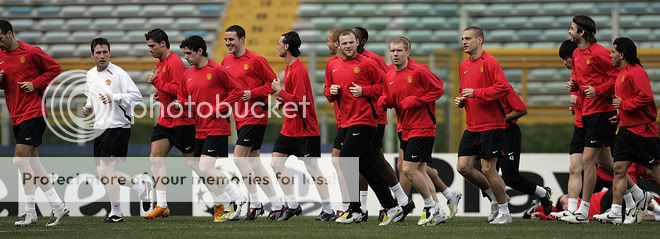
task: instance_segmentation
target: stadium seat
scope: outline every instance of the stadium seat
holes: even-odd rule
[[[568,14],[568,4],[564,3],[545,3],[541,6],[545,14],[564,15]]]
[[[7,14],[8,12],[8,17],[25,16],[29,15],[32,13],[33,9],[32,7],[20,6],[12,6],[14,7],[10,7],[6,8]]]
[[[464,5],[464,9],[466,9],[471,14],[482,14],[488,11],[488,7],[486,4],[476,3],[465,3]]]
[[[512,15],[512,12],[517,12],[517,11],[513,4],[503,3],[493,3],[495,4],[491,4],[488,8],[488,14],[493,15],[500,15],[505,16]]]
[[[383,29],[387,27],[390,23],[391,19],[387,17],[370,17],[372,18],[367,18],[365,22],[365,28],[368,29]]]
[[[396,16],[403,15],[405,12],[406,8],[404,4],[382,4],[380,8],[382,12],[383,15],[390,16]]]
[[[444,42],[448,42],[453,44],[458,42],[460,38],[459,34],[457,30],[438,30],[434,31],[434,37],[436,37],[438,41]]]
[[[515,8],[518,13],[518,14],[528,16],[534,16],[541,12],[542,9],[541,4],[537,3],[520,3],[515,5],[514,10]]]
[[[612,24],[611,25],[611,21],[610,16],[604,15],[599,15],[595,16],[591,16],[594,21],[596,23],[599,31],[602,28],[610,28]]]
[[[439,4],[434,4],[433,7],[434,12],[439,15],[448,16],[456,16],[459,11],[459,8],[457,4],[449,4],[441,3]]]
[[[58,57],[68,57],[72,56],[74,51],[76,50],[76,45],[72,44],[58,44],[56,45],[51,45],[48,49],[47,53],[53,57],[57,58]]]
[[[649,3],[645,2],[625,2],[621,5],[623,12],[631,14],[648,13],[650,9],[651,10]]]
[[[651,29],[645,28],[636,29],[632,28],[634,29],[625,29],[624,32],[624,36],[626,36],[638,42],[641,41],[647,41],[652,35],[652,33]]]
[[[394,18],[390,27],[398,29],[407,29],[405,30],[418,28],[419,23],[419,19],[416,17],[398,17]]]
[[[505,42],[503,45],[504,48],[521,49],[525,49],[529,47],[528,43],[526,42]]]
[[[639,23],[637,21],[637,16],[633,15],[621,15],[619,21],[620,21],[620,25],[622,28],[635,27],[639,27]]]
[[[334,17],[316,17],[311,19],[312,23],[312,24],[315,29],[329,29],[333,27],[335,25],[336,21]]]
[[[118,5],[116,9],[116,15],[120,17],[134,17],[139,15],[140,9],[141,9],[139,5]]]
[[[115,18],[101,18],[99,19],[95,19],[93,23],[94,29],[100,30],[102,31],[107,30],[120,29],[119,26],[119,19]]]
[[[596,37],[598,41],[609,42],[607,43],[611,42],[612,32],[612,30],[610,29],[599,29],[597,32]],[[619,35],[621,35],[620,33]]]
[[[552,16],[533,16],[529,18],[529,24],[530,22],[532,28],[549,28],[554,27],[557,25],[556,18]]]
[[[129,53],[131,49],[130,44],[112,44],[111,51],[113,56],[116,57],[124,57],[129,56]]]
[[[558,99],[558,97],[553,95],[529,95],[528,100],[528,105],[539,106],[543,106],[556,105],[556,103]]]
[[[377,15],[381,12],[379,8],[378,10],[378,5],[369,3],[359,3],[351,6],[352,17],[353,16],[368,16]]]
[[[422,17],[420,20],[421,28],[428,29],[441,29],[445,27],[447,19],[443,17]]]
[[[105,17],[110,17],[113,15],[113,11],[114,7],[110,5],[93,5],[95,6],[90,6],[88,10],[89,16],[90,17],[94,18]]]
[[[324,41],[327,39],[327,35],[321,34],[321,31],[315,30],[299,30],[297,31],[303,43],[303,45],[306,43],[320,41],[318,42]]]
[[[651,8],[653,9],[653,12],[660,12],[660,2],[656,2],[651,4]]]
[[[144,29],[146,25],[146,19],[142,18],[126,18],[121,20],[121,28],[128,30],[135,29]]]
[[[384,31],[380,31],[380,34],[378,34],[379,38],[378,37],[379,41],[387,42],[393,37],[399,36],[403,36],[405,35],[405,31],[403,30],[386,30]]]
[[[502,18],[498,17],[480,17],[482,18],[478,18],[474,24],[482,28],[483,29],[489,29],[500,28],[502,25]]]
[[[334,16],[345,16],[349,11],[351,9],[349,4],[337,3],[333,3],[325,6],[324,9],[323,13],[327,15]]]
[[[448,44],[442,43],[423,43],[421,44],[417,44],[417,47],[412,48],[413,53],[414,52],[418,54],[416,55],[430,55],[434,49],[442,49],[447,48]]]
[[[23,41],[31,44],[35,43],[41,39],[42,35],[42,33],[37,31],[18,31],[16,38],[21,41]]]
[[[406,4],[407,13],[410,15],[421,16],[431,15],[433,10],[432,6],[431,4],[421,3],[408,3],[410,4]]]
[[[595,11],[596,13],[597,9],[594,3],[584,3],[576,2],[574,3],[568,4],[568,10],[570,11],[571,15],[592,15]]]
[[[185,37],[183,38],[188,37],[193,35],[197,35],[202,37],[206,39],[207,40],[209,40],[205,38],[208,36],[208,31],[202,30],[192,30],[188,31],[182,31],[181,34]]]
[[[528,22],[528,18],[526,17],[505,17],[502,19],[504,29],[505,28],[516,29],[524,28],[527,26]]]
[[[510,82],[520,82],[521,80],[522,71],[519,69],[504,69],[504,72],[507,78]]]
[[[220,4],[216,4],[212,5],[202,5],[198,6],[198,10],[200,14],[207,15],[213,15],[215,16],[222,15],[224,10],[224,6]]]
[[[123,42],[124,36],[128,35],[123,31],[119,31],[113,30],[111,31],[100,31],[100,37],[106,38],[112,45],[113,43],[114,42]]]
[[[75,6],[66,6],[62,7],[61,12],[62,16],[71,17],[80,17],[85,16],[87,9],[87,7],[85,6],[77,6],[73,5]]]
[[[76,31],[71,34],[71,42],[80,43],[89,43],[95,38],[99,36],[99,34],[95,31]]]
[[[320,4],[301,3],[299,7],[297,13],[298,16],[305,17],[312,17],[319,16],[323,10],[323,6]]]
[[[202,23],[201,19],[199,18],[177,18],[174,25],[177,29],[194,29],[199,28]]]
[[[61,8],[58,6],[43,6],[37,8],[37,17],[50,17],[59,15]]]
[[[407,31],[405,36],[415,42],[424,41],[431,41],[435,39],[433,34],[431,30],[409,30],[411,31]]]
[[[19,32],[22,31],[32,30],[31,28],[33,27],[34,21],[31,19],[15,19],[11,21],[13,27],[15,31]]]
[[[62,19],[41,19],[37,24],[38,29],[44,31],[48,31],[61,30],[64,25],[64,20]]]
[[[71,34],[67,31],[49,31],[44,34],[44,35],[42,39],[43,42],[50,43],[61,43],[68,42]]]
[[[67,20],[66,25],[65,25],[67,29],[72,30],[78,31],[79,30],[86,30],[90,29],[92,25],[92,21],[91,19],[81,18],[77,18],[75,19],[71,19]]]
[[[660,16],[658,15],[645,15],[643,16],[639,16],[638,18],[638,22],[639,22],[641,26],[646,27],[653,28],[660,27]]]
[[[147,32],[144,30],[131,30],[133,31],[129,31],[125,32],[125,36],[124,37],[126,40],[126,42],[141,42],[145,41],[144,34]]]
[[[555,78],[559,73],[557,69],[541,68],[537,69],[533,69],[529,70],[528,75],[528,79],[530,82],[533,81],[544,81],[555,80],[559,80],[557,76],[557,78]]]
[[[600,14],[611,14],[612,9],[614,9],[617,7],[618,3],[600,2],[599,2],[596,7],[596,8]]]
[[[548,29],[550,30],[545,30],[543,35],[545,40],[548,41],[560,41],[558,42],[565,40],[569,38],[568,31],[567,29]]]
[[[356,26],[360,26],[364,22],[363,18],[359,17],[340,17],[337,22],[339,25],[340,26],[346,28],[351,28]]]
[[[176,16],[185,16],[194,15],[197,11],[197,10],[194,5],[185,5],[177,4],[179,5],[174,5],[170,7],[170,14]]]
[[[164,15],[168,10],[169,9],[167,5],[145,5],[143,9],[142,10],[142,14],[146,17],[159,17]]]
[[[530,45],[531,48],[547,48],[558,49],[561,43],[562,42],[556,41],[558,42],[532,42]]]
[[[174,23],[174,18],[152,18],[150,19],[149,19],[148,23],[145,27],[149,29],[157,28],[166,29],[171,28],[171,27]]]
[[[517,33],[519,40],[524,41],[531,42],[539,40],[541,35],[542,35],[542,31],[540,30],[519,30],[521,31],[517,31]]]
[[[518,40],[514,30],[494,30],[487,34],[489,41],[494,41],[507,42],[514,41]]]

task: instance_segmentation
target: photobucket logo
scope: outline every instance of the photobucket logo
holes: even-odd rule
[[[92,114],[85,116],[81,113],[83,107],[90,93],[86,83],[87,71],[81,70],[73,70],[64,72],[55,78],[48,86],[43,98],[44,102],[42,109],[43,114],[48,111],[50,120],[46,120],[47,126],[53,133],[61,139],[69,142],[80,143],[86,142],[95,138],[103,132],[102,130],[96,130],[93,128],[94,120],[94,115]],[[109,117],[109,115],[100,115],[96,117]]]

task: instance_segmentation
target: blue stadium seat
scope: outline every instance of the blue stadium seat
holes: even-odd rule
[[[451,43],[452,44],[457,44],[460,38],[459,34],[457,30],[437,30],[435,31],[434,32],[434,37],[436,37],[438,41]]]
[[[654,27],[652,28],[660,27],[660,16],[658,15],[646,15],[642,16],[639,16],[638,18],[638,22],[639,22],[641,26],[646,27]]]
[[[389,42],[389,39],[399,36],[403,36],[405,35],[405,31],[403,30],[386,30],[384,31],[380,31],[379,38],[381,41]]]
[[[530,22],[532,28],[549,28],[553,27],[558,24],[556,22],[556,18],[552,16],[533,16],[529,18],[529,24]]]
[[[132,51],[130,55],[131,56],[147,56],[149,55],[148,46],[145,45],[147,44],[141,43],[137,43],[139,44],[135,44],[131,45]]]
[[[56,16],[60,14],[61,8],[58,6],[43,6],[37,8],[38,17],[47,17]]]
[[[542,31],[540,30],[518,30],[517,33],[519,40],[524,41],[530,42],[539,40],[542,34]]]
[[[523,17],[517,16],[519,17],[505,17],[501,20],[503,20],[503,27],[508,28],[514,29],[518,29],[526,27],[528,23],[528,19],[527,17]]]
[[[24,16],[29,15],[32,13],[33,9],[32,7],[22,6],[20,7],[16,6],[12,6],[14,7],[10,7],[6,8],[6,10],[9,15],[9,17],[16,16]]]
[[[480,17],[482,18],[478,18],[474,24],[484,29],[489,29],[500,28],[502,25],[502,18],[498,17]]]
[[[114,9],[114,7],[110,5],[97,5],[93,6],[90,6],[88,10],[87,11],[89,12],[89,16],[93,18],[106,17],[111,17]]]
[[[101,30],[101,31],[106,30],[118,29],[119,27],[119,19],[115,18],[98,18],[100,19],[95,19],[93,23],[94,29]]]
[[[624,36],[627,36],[635,41],[639,42],[640,41],[647,41],[652,36],[652,32],[651,29],[645,28],[641,28],[637,29],[633,28],[631,29],[625,29],[624,32]]]
[[[50,55],[55,58],[62,57],[71,57],[76,49],[76,45],[72,44],[58,44],[54,45],[50,45],[47,52]],[[114,44],[113,46],[113,51],[114,49]]]
[[[556,41],[552,42],[532,42],[530,45],[531,48],[547,48],[558,49],[561,43],[562,42]]]
[[[188,37],[194,35],[198,35],[202,37],[206,37],[208,35],[208,31],[200,30],[189,30],[187,31],[183,31],[181,32],[184,37]]]
[[[174,23],[174,18],[164,18],[160,17],[162,18],[153,18],[149,19],[148,23],[145,27],[150,29],[157,28],[166,29],[171,28],[171,27]],[[199,26],[199,24],[195,25],[198,26]],[[179,19],[183,19],[185,18],[181,18]]]
[[[362,25],[362,24],[364,21],[364,19],[360,17],[340,17],[337,22],[339,25],[340,26],[345,28],[349,28]]]
[[[522,71],[519,69],[504,69],[504,72],[507,78],[510,82],[519,82],[521,81]]]
[[[312,23],[312,24],[315,29],[327,29],[331,28],[335,25],[336,21],[334,17],[316,17],[311,19]]]
[[[144,30],[131,30],[133,31],[129,31],[125,32],[125,36],[123,37],[127,40],[124,42],[141,42],[145,41],[144,34],[147,32]]]
[[[568,4],[564,3],[544,3],[542,7],[543,11],[547,14],[564,15],[568,13]]]
[[[560,42],[569,38],[567,29],[550,29],[544,31],[544,37],[546,41],[558,41]]]
[[[443,17],[437,17],[433,16],[435,17],[422,17],[420,20],[421,28],[428,29],[441,29],[445,27],[447,19]]]
[[[67,20],[66,24],[66,28],[70,30],[86,30],[90,29],[92,24],[92,20],[91,19],[83,18],[74,18],[76,19],[71,19]]]
[[[594,3],[587,3],[573,2],[575,3],[568,4],[568,9],[572,15],[592,15],[595,11],[596,13],[597,9]]]
[[[595,22],[598,29],[605,28],[610,28],[612,24],[611,25],[611,20],[610,16],[602,15],[597,15],[595,16],[591,16],[591,17],[594,21]]]
[[[303,44],[311,42],[315,42],[319,41],[319,42],[323,41],[327,39],[327,35],[321,34],[321,31],[315,30],[299,30],[297,31],[303,43]]]
[[[638,27],[640,26],[637,20],[637,16],[633,15],[621,15],[619,20],[620,22],[620,26],[623,28],[634,27]]]
[[[596,5],[596,8],[600,14],[611,14],[612,9],[615,9],[618,3],[611,3],[605,2],[601,2]]]
[[[224,9],[224,5],[218,4],[215,4],[211,5],[202,5],[198,6],[198,10],[200,14],[207,14],[212,15],[210,14],[218,15],[218,16],[223,14]]]
[[[526,42],[506,42],[501,45],[505,48],[520,49],[525,49],[529,47],[529,44]]]
[[[406,37],[407,37],[413,41],[417,42],[422,41],[430,41],[434,40],[434,36],[432,31],[430,30],[411,30],[406,32]]]
[[[487,38],[490,41],[511,42],[517,40],[517,35],[516,35],[514,30],[492,30],[494,31],[490,31],[490,33],[486,33]]]
[[[533,69],[529,70],[528,75],[528,79],[530,82],[533,81],[544,81],[555,80],[559,80],[559,70],[555,69],[545,68],[541,68],[539,69]]]

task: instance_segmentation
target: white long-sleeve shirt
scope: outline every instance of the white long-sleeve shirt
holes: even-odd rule
[[[123,128],[131,128],[133,113],[133,108],[137,103],[142,101],[142,96],[139,90],[127,72],[110,62],[108,66],[104,71],[98,71],[96,67],[89,70],[86,77],[87,89],[86,93],[87,97],[86,107],[92,107],[94,115],[94,129]],[[105,95],[109,94],[112,100],[111,104],[104,104],[100,98],[101,94]]]

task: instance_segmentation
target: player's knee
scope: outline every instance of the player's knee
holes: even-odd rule
[[[30,161],[29,157],[14,157],[14,159],[13,161],[16,166],[21,167],[28,166],[30,165]]]
[[[624,163],[620,163],[616,162],[618,163],[614,163],[613,168],[614,174],[619,175],[625,175],[627,170],[627,168],[625,168],[625,164]]]
[[[162,157],[152,157],[154,156],[150,157],[151,164],[154,166],[161,166],[163,163],[164,158]]]
[[[271,168],[275,171],[279,171],[283,169],[284,167],[284,161],[278,160],[271,160],[270,165]]]
[[[457,170],[461,175],[465,175],[469,173],[472,168],[470,165],[464,164],[458,164],[457,169]]]

